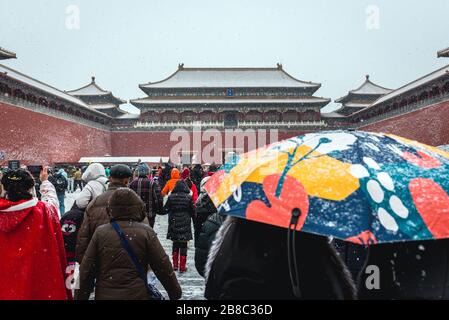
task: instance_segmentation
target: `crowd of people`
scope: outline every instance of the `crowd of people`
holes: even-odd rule
[[[449,252],[446,240],[382,245],[370,249],[342,241],[305,233],[295,239],[295,253],[298,260],[298,282],[296,288],[291,282],[285,229],[220,214],[204,188],[208,180],[219,168],[212,164],[206,169],[199,164],[191,166],[175,166],[169,163],[152,168],[141,162],[131,167],[123,164],[106,167],[99,163],[93,163],[85,168],[70,167],[55,169],[44,167],[38,177],[34,177],[25,167],[0,173],[0,291],[0,299],[154,299],[154,281],[149,274],[158,279],[171,299],[180,299],[183,293],[175,272],[183,273],[187,271],[188,248],[190,240],[194,240],[196,271],[207,280],[204,295],[208,299],[355,299],[448,298],[448,270]],[[380,287],[372,290],[365,285],[369,274],[364,271],[368,265],[377,265],[381,270]],[[153,229],[158,217],[168,219],[167,235],[156,234]],[[172,241],[171,260],[164,250],[160,241],[161,235]],[[66,193],[76,192],[72,208],[64,208]],[[75,264],[79,264],[79,276],[72,291],[73,272]]]

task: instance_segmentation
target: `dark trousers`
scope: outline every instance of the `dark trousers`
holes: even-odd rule
[[[173,241],[173,252],[179,252],[181,256],[187,256],[187,242],[185,241]]]

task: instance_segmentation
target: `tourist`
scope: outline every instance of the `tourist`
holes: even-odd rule
[[[158,184],[148,177],[150,173],[150,170],[147,164],[141,162],[136,169],[138,177],[132,181],[129,187],[136,192],[145,204],[145,210],[147,214],[149,225],[153,228],[155,223],[155,219],[157,214],[161,214],[162,211],[163,201],[160,188]]]
[[[158,184],[159,187],[162,191],[163,179],[163,170],[161,166],[160,165],[157,169],[155,174],[153,178],[153,181]]]
[[[132,176],[132,171],[128,166],[120,164],[112,167],[110,174],[109,182],[107,190],[93,199],[87,208],[84,217],[81,227],[77,236],[76,255],[76,260],[81,264],[85,253],[96,229],[101,225],[110,222],[110,217],[107,212],[108,201],[109,201],[114,191],[120,188],[127,187]]]
[[[195,209],[196,213],[195,217],[193,221],[195,237],[194,235],[195,243],[196,243],[198,237],[201,230],[202,226],[209,216],[216,212],[217,210],[215,206],[208,195],[204,187],[209,178],[210,177],[206,177],[201,181],[200,188],[200,194],[195,203]]]
[[[75,201],[78,207],[82,209],[87,208],[88,204],[95,198],[99,195],[106,191],[107,187],[108,180],[105,175],[105,170],[102,164],[98,163],[91,163],[82,175],[82,179],[86,184],[82,191],[78,195]]]
[[[201,183],[202,187],[201,192],[196,205],[196,218],[194,219],[195,237],[195,266],[199,274],[204,277],[204,272],[209,252],[216,234],[223,222],[225,218],[224,216],[218,213],[216,208],[206,191],[204,189],[204,185],[210,177],[205,177]]]
[[[162,193],[162,196],[168,196],[168,195],[173,189],[180,178],[180,173],[178,169],[177,168],[173,168],[171,171],[170,178],[165,184],[165,185],[161,193]]]
[[[65,282],[66,260],[62,235],[57,212],[59,205],[55,188],[48,180],[48,170],[46,166],[40,174],[42,202],[31,194],[36,182],[28,171],[21,169],[7,172],[2,178],[1,182],[6,192],[6,199],[0,199],[0,255],[2,262],[0,266],[0,300],[64,300],[70,298],[70,293],[66,289]]]
[[[171,173],[174,168],[173,164],[171,162],[167,162],[164,167],[163,169],[162,176],[162,183],[161,188],[164,189],[165,185],[171,178]]]
[[[79,186],[81,192],[83,190],[82,177],[82,173],[80,168],[78,168],[74,173],[74,192],[76,191]]]
[[[67,189],[68,185],[68,183],[64,169],[59,169],[56,174],[51,174],[49,177],[49,181],[52,183],[55,188],[57,195],[59,203],[59,206],[58,211],[61,217],[65,212],[65,193]]]
[[[215,164],[214,163],[212,164],[208,167],[207,176],[211,176],[216,172],[218,171],[219,167]]]
[[[183,180],[178,180],[164,207],[164,211],[169,215],[167,238],[173,241],[172,254],[174,270],[178,270],[178,265],[181,273],[186,271],[187,251],[187,247],[188,241],[192,239],[191,220],[194,215],[194,207],[191,194],[191,191]]]
[[[67,174],[68,188],[68,193],[73,193],[75,190],[74,180],[74,176],[76,172],[76,170],[74,167],[70,166],[67,170]]]
[[[298,233],[292,251],[297,253],[297,270],[292,270],[293,273],[298,272],[299,276],[298,286],[300,291],[295,293],[290,277],[289,260],[287,250],[287,229],[233,217],[227,217],[217,234],[211,249],[205,271],[206,279],[205,298],[210,299],[254,299],[258,300],[291,299],[355,299],[355,287],[348,270],[326,237],[305,233]]]
[[[209,216],[202,226],[197,237],[195,241],[195,266],[199,274],[203,277],[205,277],[205,268],[210,250],[212,246],[214,240],[219,229],[223,223],[226,217],[216,212]]]
[[[187,185],[192,192],[192,200],[195,205],[198,198],[198,190],[194,183],[192,181],[190,177],[190,171],[188,167],[185,167],[182,172],[181,175],[181,179],[185,181]]]
[[[137,269],[127,251],[123,246],[118,234],[110,222],[97,228],[88,247],[81,264],[79,276],[80,282],[79,290],[75,290],[75,298],[79,300],[88,300],[91,293],[95,288],[95,300],[149,300],[150,296],[147,287],[147,279],[140,278]],[[120,188],[112,192],[109,202],[108,212],[126,238],[145,276],[150,266],[172,300],[180,299],[182,292],[173,270],[170,261],[152,228],[142,222],[145,218],[144,204],[134,191],[127,188]]]
[[[197,190],[200,190],[201,184],[201,182],[204,177],[204,171],[201,165],[199,164],[195,164],[192,169],[191,173],[191,177],[192,181],[195,185],[197,188]]]
[[[108,179],[110,176],[110,167],[109,166],[105,168],[105,174]]]

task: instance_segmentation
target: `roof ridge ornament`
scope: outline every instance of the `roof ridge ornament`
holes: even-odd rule
[[[277,68],[281,70],[282,70],[283,66],[282,67],[282,63],[277,63]]]
[[[95,83],[95,76],[92,76],[91,79],[91,83]]]
[[[182,70],[184,67],[184,63],[179,63],[178,66],[178,70]]]
[[[368,73],[366,76],[366,80],[369,80],[370,76]]]

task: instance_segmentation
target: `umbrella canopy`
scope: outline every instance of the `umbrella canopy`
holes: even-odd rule
[[[355,131],[328,131],[294,137],[236,157],[222,167],[206,184],[205,188],[221,214],[229,215],[291,229],[292,213],[298,208],[300,213],[295,224],[296,230],[334,237],[361,244],[371,244],[387,242],[449,238],[449,153],[439,149],[393,135]]]

